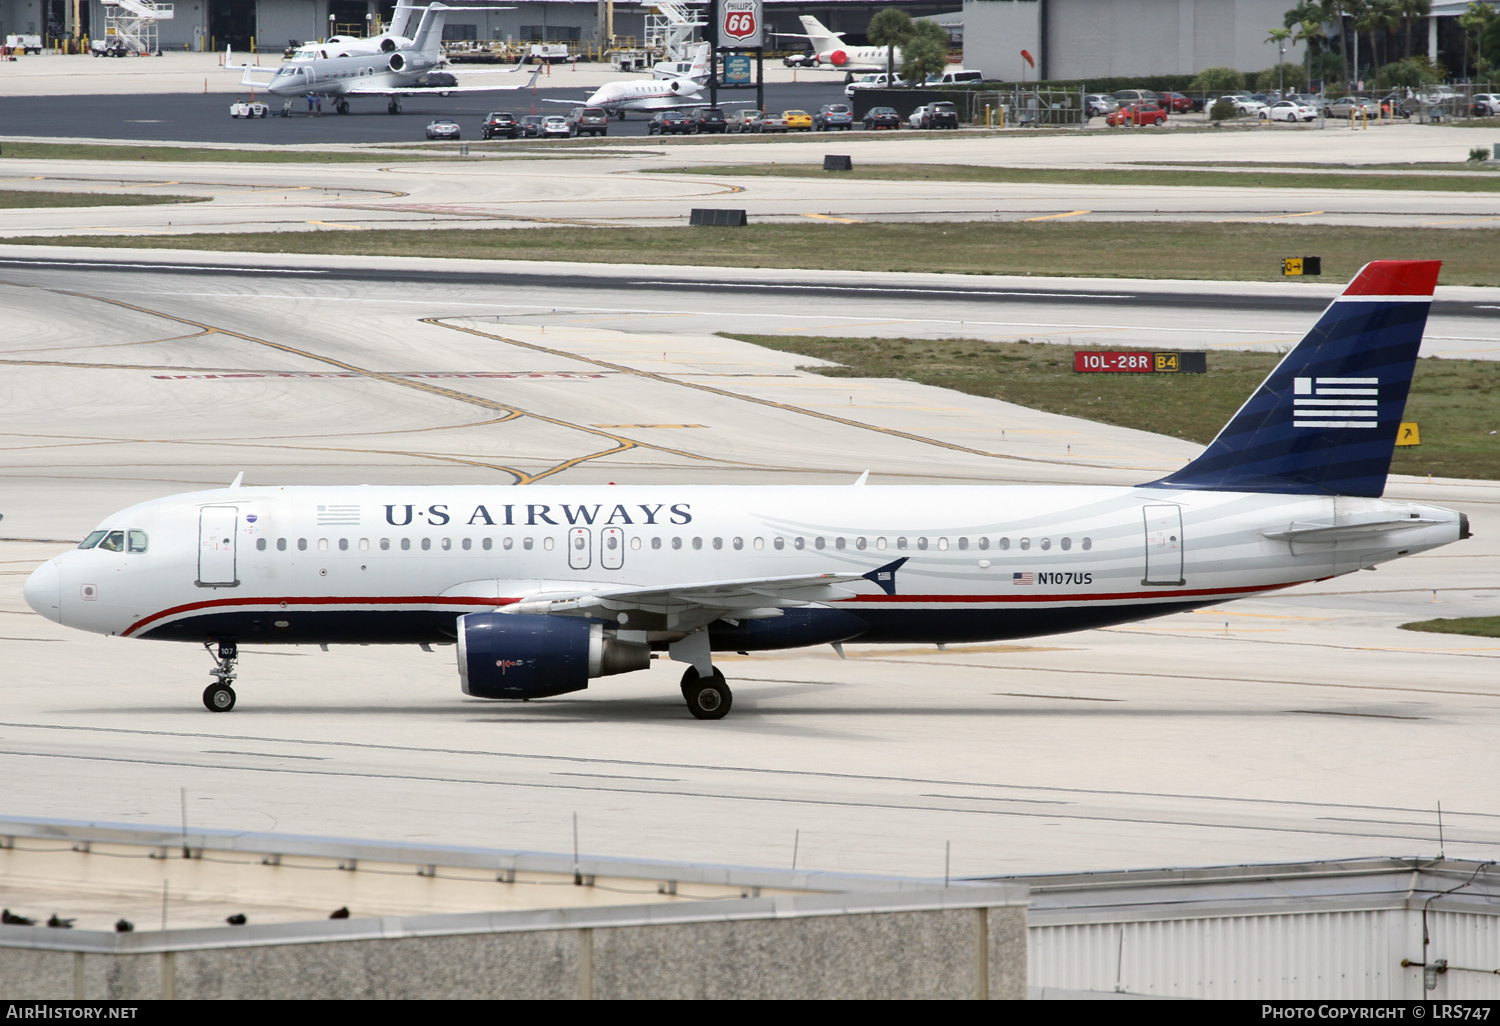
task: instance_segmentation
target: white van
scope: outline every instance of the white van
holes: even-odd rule
[[[943,73],[929,77],[924,84],[929,86],[977,83],[985,80],[984,72],[959,67],[949,67]]]

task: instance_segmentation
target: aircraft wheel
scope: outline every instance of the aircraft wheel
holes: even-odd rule
[[[708,678],[699,677],[691,666],[684,677],[682,688],[684,698],[692,715],[699,720],[714,720],[723,718],[732,708],[732,693],[722,674],[716,667]]]
[[[236,694],[230,686],[222,683],[209,684],[203,693],[203,700],[205,707],[214,712],[228,712],[234,708],[236,700]]]
[[[349,103],[346,101],[340,101],[336,107],[337,112],[342,115],[349,113],[350,107]]]

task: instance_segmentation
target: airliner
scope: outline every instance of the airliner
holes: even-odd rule
[[[399,7],[390,32],[367,42],[379,49],[318,46],[310,59],[294,59],[277,68],[268,81],[257,81],[254,75],[272,70],[248,64],[234,65],[230,51],[226,48],[224,68],[243,71],[242,85],[285,97],[300,97],[312,94],[331,98],[338,113],[349,114],[351,97],[387,97],[389,114],[401,113],[400,98],[415,95],[512,91],[533,87],[540,69],[534,70],[527,82],[511,86],[428,86],[420,84],[421,78],[444,65],[440,39],[448,10],[485,10],[506,8],[457,8],[433,1],[424,10],[417,28],[410,41],[396,34],[407,27],[413,7]]]
[[[692,717],[711,720],[729,713],[733,695],[712,654],[862,643],[939,644],[1017,639],[1143,620],[1343,575],[1470,537],[1467,516],[1438,506],[1381,497],[1440,265],[1429,261],[1376,261],[1365,266],[1199,456],[1173,474],[1136,486],[867,486],[865,477],[843,486],[246,486],[242,484],[148,501],[107,517],[79,546],[37,567],[23,587],[33,610],[65,626],[111,636],[204,644],[214,662],[202,702],[216,713],[232,710],[240,645],[452,644],[463,694],[488,699],[536,699],[584,690],[595,678],[646,669],[660,655],[686,665],[680,688]]]

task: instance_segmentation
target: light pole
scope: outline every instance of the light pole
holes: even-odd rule
[[[374,33],[374,17],[373,13],[367,13],[366,17],[367,27],[366,38],[372,37]]]
[[[329,25],[328,35],[324,39],[331,38],[336,34],[335,29],[336,15],[331,11],[328,17]]]

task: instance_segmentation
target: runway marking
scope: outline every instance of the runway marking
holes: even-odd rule
[[[1420,222],[1415,226],[1429,226],[1449,224],[1483,222],[1500,220],[1500,217],[1480,217],[1476,218],[1458,219],[1428,222]]]
[[[595,428],[616,429],[681,429],[706,428],[706,425],[696,424],[594,424]]]
[[[1069,212],[1038,216],[1020,219],[1024,222],[1034,222],[1055,219],[1075,217],[1090,213],[1090,210],[1075,210]]]
[[[1218,220],[1214,223],[1229,223],[1252,222],[1277,219],[1286,219],[1320,215],[1327,212],[1320,210],[1295,213],[1285,213],[1281,215],[1272,215]]]
[[[370,230],[366,227],[318,220],[309,220],[304,223],[315,225],[354,230]]]
[[[802,213],[800,216],[813,219],[848,224],[853,224],[866,223],[858,219],[839,217],[830,214],[812,213]]]

